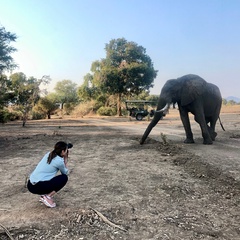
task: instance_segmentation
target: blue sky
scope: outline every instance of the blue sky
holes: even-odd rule
[[[233,96],[240,97],[240,0],[235,0],[95,0],[0,0],[0,25],[4,26],[6,30],[17,34],[18,38],[14,46],[19,50],[13,56],[20,69],[16,71],[21,71],[27,75],[40,78],[44,75],[50,75],[52,81],[50,89],[54,87],[57,81],[69,79],[81,86],[84,76],[89,72],[93,61],[106,57],[105,46],[111,39],[124,38],[128,41],[132,41],[146,48],[146,52],[153,61],[154,67],[158,71],[158,75],[154,82],[154,86],[151,90],[151,94],[159,94],[162,87],[166,80],[179,77],[189,73],[197,74],[206,80],[219,86],[223,97]]]

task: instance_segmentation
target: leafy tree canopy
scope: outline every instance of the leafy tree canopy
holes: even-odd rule
[[[123,97],[127,98],[131,96],[137,96],[142,93],[148,94],[150,88],[153,87],[153,82],[157,75],[157,71],[154,69],[153,64],[150,58],[146,53],[146,49],[138,45],[134,42],[128,42],[125,38],[112,39],[105,47],[106,53],[106,58],[99,60],[93,62],[91,66],[91,75],[89,72],[84,78],[84,83],[79,87],[78,92],[79,97],[84,100],[87,101],[91,99],[98,99],[100,98],[109,99],[112,94],[117,101],[117,112],[120,117],[121,113],[121,102]]]
[[[5,105],[6,107],[9,101],[13,96],[14,95],[10,92],[9,91],[10,82],[6,75],[2,74],[1,76],[0,74],[0,109],[2,109]]]
[[[154,69],[153,64],[150,58],[146,53],[146,49],[138,45],[134,42],[128,42],[125,38],[112,39],[105,47],[106,53],[106,58],[92,63],[91,70],[93,72],[93,76],[92,80],[93,86],[98,87],[101,91],[103,93],[110,95],[117,95],[117,112],[120,117],[121,113],[121,100],[123,96],[128,97],[126,96],[137,95],[145,91],[147,91],[153,86],[153,82],[157,75],[157,71]]]
[[[57,82],[55,88],[54,88],[56,96],[57,101],[62,104],[67,103],[71,103],[71,102],[75,103],[78,101],[77,88],[77,84],[73,82],[70,80],[64,80]]]
[[[49,76],[43,76],[42,79],[39,79],[32,77],[27,78],[25,74],[21,72],[20,72],[12,74],[10,77],[11,85],[9,89],[12,95],[12,97],[10,100],[11,104],[15,106],[22,112],[23,116],[23,126],[25,125],[26,119],[27,121],[29,111],[32,110],[33,107],[38,100],[39,100],[41,91],[40,86],[43,82],[43,84],[47,84],[50,80]]]
[[[40,97],[41,90],[40,89],[40,85],[42,84],[46,85],[47,84],[51,81],[50,77],[45,75],[40,79],[38,79],[34,77],[29,77],[27,78],[25,74],[21,72],[11,74],[10,78],[11,84],[10,88],[13,93],[15,98],[12,103],[23,105],[30,105],[28,104],[34,105],[36,102]]]
[[[7,32],[5,28],[0,26],[0,76],[5,70],[9,71],[12,70],[18,66],[15,64],[11,54],[14,53],[16,50],[17,49],[10,45],[11,42],[16,42],[14,41],[18,38],[17,37],[14,33],[8,32]]]
[[[81,101],[91,101],[89,100],[94,99],[98,96],[100,89],[95,86],[94,87],[93,80],[93,75],[89,73],[84,76],[84,81],[82,85],[78,88],[77,92],[79,97]]]
[[[0,109],[4,109],[2,108],[7,104],[8,100],[13,96],[10,92],[9,94],[8,88],[10,84],[10,82],[6,75],[3,75],[4,71],[8,71],[12,70],[17,66],[14,62],[12,57],[11,56],[12,53],[16,51],[16,49],[10,45],[10,44],[16,40],[16,35],[12,33],[6,31],[4,27],[0,26]]]
[[[102,89],[112,94],[120,94],[124,95],[133,94],[137,94],[145,90],[149,90],[149,88],[153,87],[153,82],[157,75],[157,71],[153,69],[153,64],[150,58],[146,53],[146,49],[138,45],[134,42],[128,42],[125,38],[120,38],[111,40],[110,43],[106,44],[105,51],[106,49],[106,58],[101,60],[100,69],[100,85]]]
[[[43,114],[43,115],[48,117],[49,120],[51,117],[52,112],[56,110],[59,106],[55,103],[53,99],[51,99],[51,95],[50,95],[48,96],[47,96],[40,98],[36,105],[34,106],[34,110]]]

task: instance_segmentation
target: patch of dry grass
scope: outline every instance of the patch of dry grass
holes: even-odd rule
[[[222,113],[240,113],[240,105],[231,105],[233,106],[222,105],[221,112]]]

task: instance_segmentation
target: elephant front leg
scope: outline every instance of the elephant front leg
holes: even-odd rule
[[[185,130],[186,136],[186,140],[185,138],[184,143],[194,143],[193,134],[191,128],[188,112],[181,108],[179,110],[180,112],[180,116]]]

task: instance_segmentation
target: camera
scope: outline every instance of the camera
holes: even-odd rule
[[[73,146],[73,144],[69,143],[67,145],[68,149],[71,149]]]

